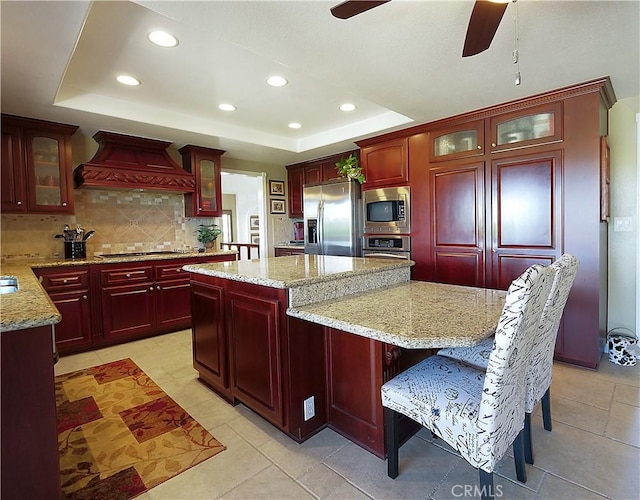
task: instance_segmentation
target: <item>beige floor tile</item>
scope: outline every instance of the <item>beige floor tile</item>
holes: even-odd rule
[[[326,465],[355,485],[368,496],[378,499],[407,499],[428,498],[429,494],[434,491],[441,480],[461,459],[452,454],[421,439],[412,438],[400,448],[399,459],[399,476],[395,479],[389,478],[387,474],[387,462],[378,458],[354,444],[349,444],[324,461]]]
[[[372,498],[361,491],[352,485],[346,482],[345,482],[335,490],[326,498],[332,500],[364,500]]]
[[[494,472],[497,475],[504,477],[521,486],[534,491],[538,490],[542,482],[545,472],[534,465],[527,464],[525,465],[526,469],[527,479],[526,483],[520,483],[517,479],[515,468],[515,461],[512,455],[512,448],[509,454],[501,459]],[[535,457],[535,449],[534,451],[534,459]]]
[[[576,484],[603,495],[619,499],[637,498],[640,485],[638,473],[640,469],[640,455],[637,448],[557,422],[554,426],[553,432],[547,432],[537,426],[533,427],[533,441],[536,447],[535,466],[562,478],[567,479]]]
[[[281,431],[248,408],[242,404],[238,404],[235,408],[239,418],[228,423],[235,431],[254,446],[259,447],[283,432]]]
[[[233,428],[236,420],[243,418],[238,411],[238,406],[234,407],[217,396],[190,407],[189,412],[193,418],[197,420],[200,424],[215,435],[215,430],[222,425],[227,425]]]
[[[614,396],[614,401],[640,407],[640,388],[625,384],[617,383],[615,387]]]
[[[551,395],[551,408],[552,422],[561,422],[585,430],[598,434],[603,435],[605,430],[606,423],[609,411],[573,400]],[[532,424],[542,427],[542,422],[541,411],[533,414]]]
[[[55,372],[55,376],[99,365],[103,363],[95,352],[87,352],[68,356],[62,356],[54,367]]]
[[[315,498],[299,484],[288,476],[275,466],[272,465],[252,477],[220,498],[227,499],[254,499],[275,500],[298,499],[302,500]]]
[[[640,407],[629,405],[622,403],[614,402],[609,413],[609,418],[606,427],[605,435],[611,438],[631,445],[640,448]]]
[[[553,370],[553,378],[551,388],[552,395],[596,407],[601,409],[608,410],[612,401],[615,383],[609,379],[596,377],[595,372],[579,368],[556,364]]]
[[[330,498],[334,492],[339,495],[343,493],[343,498],[348,498],[345,494],[344,485],[348,485],[349,488],[356,489],[351,485],[341,476],[323,464],[318,464],[298,478],[298,481],[309,491],[314,495],[321,499]],[[339,496],[333,498],[340,498]]]
[[[540,488],[538,495],[538,499],[553,500],[602,500],[604,497],[596,493],[581,487],[569,481],[547,473]]]
[[[632,367],[627,367],[614,364],[608,360],[608,355],[604,354],[596,372],[594,372],[596,377],[621,383],[637,387],[640,387],[640,363],[636,363],[636,365]]]

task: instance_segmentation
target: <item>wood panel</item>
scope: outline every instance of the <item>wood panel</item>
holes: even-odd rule
[[[383,142],[374,146],[369,146],[362,149],[360,155],[361,162],[366,179],[366,183],[362,185],[364,190],[392,186],[406,185],[409,179],[408,156],[408,140],[405,138]]]

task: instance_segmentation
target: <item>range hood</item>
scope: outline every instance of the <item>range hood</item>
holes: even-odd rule
[[[142,138],[105,131],[99,131],[92,137],[99,143],[99,149],[89,162],[79,165],[74,171],[75,188],[88,188],[134,190],[142,189],[147,190],[189,193],[195,192],[195,180],[194,175],[181,168],[169,155],[166,149],[172,143],[155,139]]]

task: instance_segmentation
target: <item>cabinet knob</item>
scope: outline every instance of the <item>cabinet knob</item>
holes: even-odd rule
[[[177,268],[176,271],[176,272],[180,272],[183,270],[181,268]]]
[[[157,290],[161,290],[161,286],[160,288],[159,284],[156,288]]]
[[[481,150],[483,148],[481,147],[483,146],[479,145],[478,144],[477,149]]]
[[[85,301],[86,300],[88,299],[87,295],[83,295],[82,297]]]
[[[130,273],[126,273],[125,277],[126,276],[128,278],[132,277],[131,276]]]
[[[67,202],[63,202],[62,205],[64,207],[68,206],[67,205]]]
[[[152,286],[151,285],[149,289],[152,291],[154,290],[154,287]]]
[[[496,147],[496,143],[492,143],[492,147]]]
[[[21,201],[17,201],[16,204],[18,205],[22,205],[22,202]]]
[[[67,279],[63,279],[63,283],[65,284],[69,281]]]

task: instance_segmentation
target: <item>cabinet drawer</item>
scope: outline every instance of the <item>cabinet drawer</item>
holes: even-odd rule
[[[47,292],[65,291],[79,289],[85,289],[89,287],[89,273],[88,269],[62,271],[58,270],[53,271],[45,270],[35,270],[36,274],[39,278],[41,283]]]
[[[182,277],[188,280],[189,278],[189,272],[188,272],[181,268],[185,265],[194,263],[191,261],[186,261],[182,262],[175,262],[171,264],[155,265],[155,279],[160,280],[173,279]]]
[[[136,283],[153,280],[153,266],[149,265],[145,266],[141,266],[113,269],[105,269],[100,272],[102,286],[106,286],[116,284],[126,284]]]

